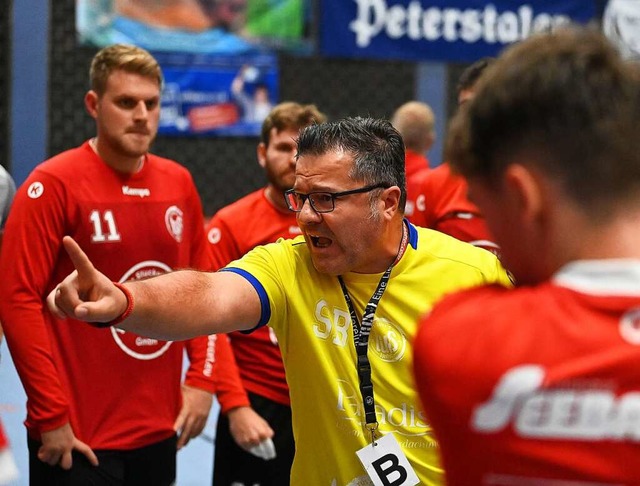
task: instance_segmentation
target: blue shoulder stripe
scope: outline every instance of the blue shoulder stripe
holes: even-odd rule
[[[254,288],[258,294],[261,304],[261,315],[258,324],[252,329],[240,331],[244,333],[250,333],[259,328],[267,324],[270,320],[271,312],[269,301],[266,291],[262,284],[251,274],[245,270],[231,267],[232,268],[224,268],[219,271],[223,271],[235,273],[245,278]]]
[[[413,247],[411,248],[417,249],[418,243],[418,233],[416,227],[405,218],[403,222],[407,225],[409,232],[409,244]]]

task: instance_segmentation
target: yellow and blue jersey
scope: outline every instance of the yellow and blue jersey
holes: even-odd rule
[[[296,450],[291,484],[336,485],[360,484],[366,474],[355,452],[370,443],[370,434],[364,427],[364,414],[358,379],[351,318],[338,277],[316,272],[303,236],[256,248],[225,270],[240,273],[251,282],[262,300],[262,325],[267,324],[273,328],[279,341],[290,389]],[[368,357],[371,363],[376,412],[380,434],[393,433],[423,484],[442,484],[443,477],[439,462],[437,445],[415,389],[413,377],[413,343],[418,321],[444,295],[465,288],[495,282],[508,283],[507,275],[493,254],[434,231],[410,225],[409,247],[392,271],[388,285],[377,309],[369,341]],[[383,275],[349,273],[342,276],[359,319]]]

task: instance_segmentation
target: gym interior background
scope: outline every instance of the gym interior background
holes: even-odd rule
[[[4,1],[11,4],[0,10],[0,157],[0,163],[8,168],[19,185],[38,163],[55,154],[80,144],[95,133],[93,121],[85,112],[83,98],[88,88],[88,72],[90,60],[98,49],[79,45],[76,39],[75,0],[58,0],[46,3],[39,0]],[[446,120],[455,107],[453,96],[456,78],[465,64],[418,63],[414,62],[341,59],[280,53],[278,59],[280,74],[279,87],[280,99],[315,104],[333,120],[348,116],[390,117],[396,107],[410,99],[420,99],[432,105],[437,118],[438,141],[429,155],[434,164],[440,163]],[[209,217],[222,207],[264,184],[263,173],[256,162],[255,149],[258,139],[253,137],[173,136],[159,136],[153,146],[154,153],[180,161],[191,171],[202,198],[204,214]],[[27,85],[34,82],[33,69],[42,72],[44,86],[42,96]],[[32,54],[40,41],[46,51],[36,60]],[[28,66],[29,62],[42,62],[45,66]],[[25,19],[30,25],[24,27],[19,19]],[[36,150],[39,142],[43,149]]]

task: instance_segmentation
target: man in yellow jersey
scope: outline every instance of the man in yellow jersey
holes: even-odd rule
[[[286,192],[287,207],[296,213],[303,236],[259,247],[216,273],[180,271],[139,282],[116,285],[96,270],[71,237],[64,244],[78,270],[65,279],[49,297],[51,311],[61,316],[73,316],[101,326],[113,325],[142,334],[174,340],[203,334],[255,329],[266,324],[273,328],[280,344],[290,389],[296,450],[291,479],[292,485],[437,485],[443,482],[437,446],[414,389],[412,377],[412,345],[418,318],[446,293],[485,283],[509,283],[505,272],[493,254],[434,231],[415,227],[404,219],[405,190],[404,147],[401,137],[388,121],[365,118],[353,118],[304,128],[298,140],[298,157],[294,188]]]

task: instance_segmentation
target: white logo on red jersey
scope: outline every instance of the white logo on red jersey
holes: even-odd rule
[[[481,433],[498,433],[511,423],[515,434],[527,438],[546,438],[551,439],[640,441],[640,392],[631,391],[618,396],[610,390],[587,387],[583,388],[563,388],[541,389],[546,373],[544,367],[537,365],[521,365],[507,371],[497,384],[489,401],[477,406],[472,414],[470,426],[474,430]]]
[[[214,227],[207,233],[208,241],[212,244],[218,244],[221,239],[221,232],[219,228],[215,227]]]
[[[137,196],[141,198],[147,197],[150,196],[150,189],[146,188],[133,188],[126,185],[122,187],[122,192],[124,195],[133,196]]]
[[[207,346],[206,357],[203,370],[203,376],[211,377],[213,372],[213,368],[215,361],[215,349],[217,341],[217,335],[213,334],[208,336],[207,341]]]
[[[302,230],[296,225],[291,225],[289,228],[289,233],[293,235],[298,235],[302,234]]]
[[[165,221],[166,227],[169,232],[172,236],[177,242],[181,242],[182,238],[183,230],[183,213],[181,209],[174,205],[168,208],[165,214]]]
[[[620,320],[619,329],[622,338],[629,343],[635,345],[640,345],[640,309],[632,309],[624,314]]]
[[[541,366],[533,365],[522,365],[504,374],[494,390],[490,401],[475,408],[472,418],[472,423],[475,430],[486,432],[498,431],[506,426],[519,400],[527,396],[540,387],[543,383],[545,372]]]
[[[163,355],[171,345],[173,341],[163,341],[139,336],[134,333],[111,327],[112,336],[120,349],[128,355],[136,359],[143,360],[151,360],[159,357]],[[133,280],[139,280],[170,272],[172,269],[164,263],[156,261],[145,261],[135,265],[120,279],[120,283]]]
[[[407,216],[412,216],[414,212],[414,202],[409,200],[406,200],[405,205],[405,210],[404,214]]]
[[[34,182],[28,187],[27,192],[28,197],[32,199],[36,199],[40,197],[41,197],[44,192],[44,186],[41,182],[35,181],[37,182]]]
[[[274,330],[270,327],[267,327],[268,329],[270,341],[274,346],[278,346],[279,344],[277,337]]]

